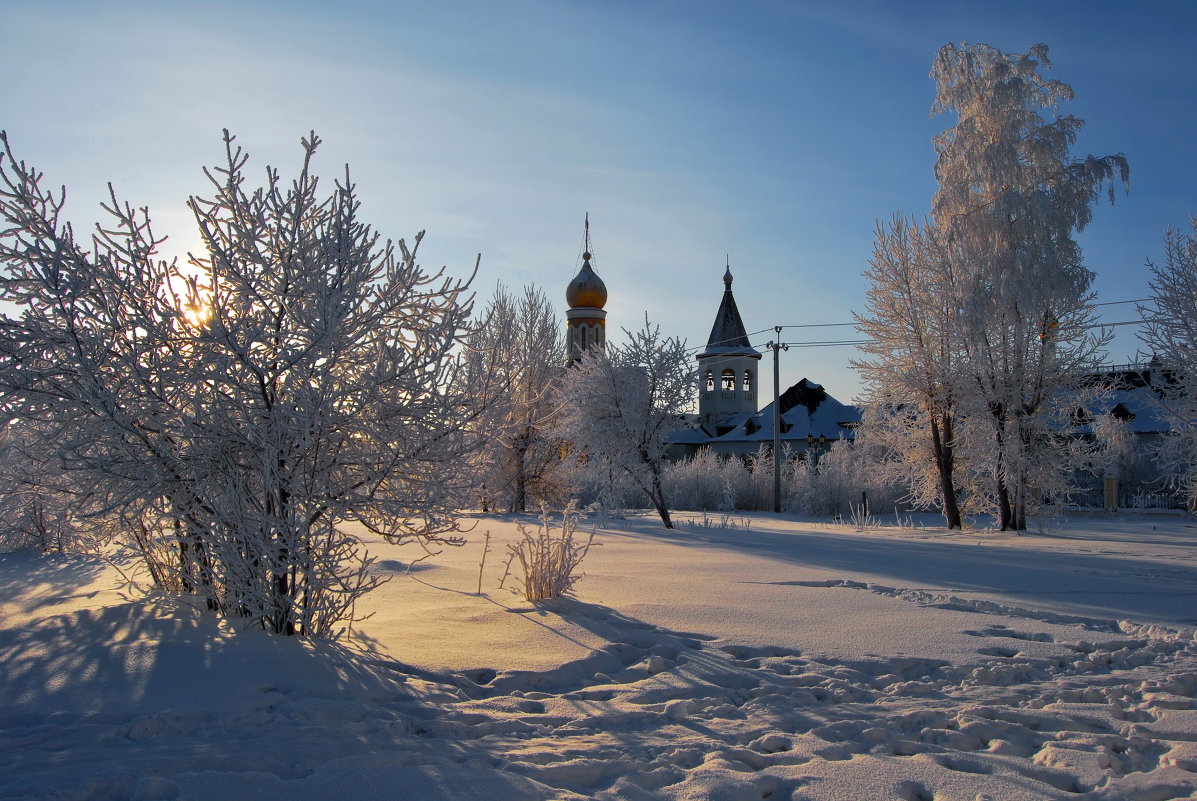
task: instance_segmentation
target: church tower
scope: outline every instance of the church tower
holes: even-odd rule
[[[607,291],[604,283],[593,270],[590,262],[592,258],[587,214],[585,224],[583,262],[581,270],[566,288],[568,309],[566,313],[567,349],[571,365],[578,363],[589,348],[596,346],[600,348],[605,347],[605,322],[606,312],[603,308],[607,299]]]
[[[733,278],[728,264],[724,277],[725,290],[705,349],[696,356],[699,364],[699,421],[704,424],[714,422],[729,414],[743,413],[754,414],[757,410],[758,369],[762,354],[751,346],[732,292]]]

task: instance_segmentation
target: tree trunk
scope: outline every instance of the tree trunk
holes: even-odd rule
[[[1026,512],[1028,497],[1030,490],[1028,483],[1028,477],[1024,468],[1016,478],[1013,508],[1013,528],[1017,531],[1023,531],[1027,530]],[[1019,425],[1018,434],[1022,455],[1025,460],[1031,452],[1031,441],[1030,436],[1025,426]]]
[[[515,497],[513,501],[513,511],[522,513],[526,511],[527,480],[526,469],[527,434],[522,434],[515,450]]]
[[[940,480],[940,487],[946,524],[949,529],[963,529],[962,520],[954,483],[954,454],[952,421],[947,413],[943,413],[941,424],[935,415],[931,416],[933,448]]]
[[[1007,465],[1005,446],[1008,434],[1005,417],[1005,406],[996,402],[991,402],[989,408],[993,417],[995,438],[995,460],[994,472],[996,501],[999,521],[999,530],[1004,531],[1011,530],[1014,524],[1012,502],[1006,469]]]
[[[999,475],[996,479],[996,484],[997,506],[999,518],[999,530],[1006,531],[1013,529],[1013,515],[1009,490],[1004,479]]]
[[[670,513],[667,507],[659,472],[655,468],[652,472],[652,490],[649,494],[650,498],[666,529],[672,529],[673,526]]]
[[[1020,476],[1013,488],[1012,495],[1012,529],[1016,531],[1023,531],[1027,529],[1026,518],[1026,510],[1028,489],[1026,485],[1025,476]]]
[[[295,624],[295,613],[294,582],[291,577],[294,557],[282,532],[277,534],[279,540],[278,559],[279,569],[273,581],[275,594],[272,611],[272,627],[274,632],[292,636],[296,633]],[[268,512],[273,511],[280,529],[290,513],[290,493],[283,485],[277,489],[277,506],[272,509],[269,503],[275,496],[268,496]],[[286,474],[287,461],[280,456],[277,461],[279,476]]]

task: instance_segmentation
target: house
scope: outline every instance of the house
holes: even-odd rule
[[[1146,363],[1109,366],[1089,376],[1086,382],[1100,390],[1097,397],[1086,401],[1073,412],[1071,434],[1091,439],[1098,437],[1098,420],[1103,416],[1119,423],[1115,437],[1123,441],[1107,442],[1108,457],[1097,469],[1074,477],[1080,489],[1070,500],[1077,506],[1101,508],[1185,508],[1184,492],[1170,486],[1165,468],[1155,455],[1172,430],[1170,415],[1160,400],[1177,393],[1177,377],[1153,358]]]

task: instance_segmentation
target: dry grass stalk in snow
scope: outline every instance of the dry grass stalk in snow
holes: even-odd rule
[[[563,597],[583,575],[576,572],[593,543],[595,532],[591,531],[584,544],[579,544],[575,539],[579,514],[572,505],[563,510],[560,531],[554,534],[547,510],[543,510],[537,531],[530,531],[521,523],[517,524],[522,537],[520,541],[508,546],[509,555],[502,585],[510,571],[513,562],[518,560],[524,576],[520,580],[524,598],[529,601],[547,600]]]
[[[479,566],[478,581],[476,595],[482,595],[482,583],[483,571],[485,566],[486,558],[490,551],[490,546],[491,534],[488,529],[485,534],[484,546]]]
[[[880,521],[869,513],[866,505],[862,503],[859,505],[849,504],[850,514],[849,522],[858,531],[869,531],[878,529],[881,525]]]

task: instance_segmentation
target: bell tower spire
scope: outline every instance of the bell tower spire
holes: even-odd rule
[[[607,299],[607,290],[601,278],[593,271],[588,212],[585,217],[582,262],[581,270],[566,288],[566,298],[569,308],[566,315],[567,348],[571,364],[580,362],[583,355],[592,347],[604,348],[605,344],[605,322],[606,312],[603,308]]]
[[[724,290],[706,348],[696,355],[700,371],[699,414],[701,422],[712,422],[730,414],[755,412],[757,408],[757,394],[758,364],[763,355],[751,346],[732,291],[733,277],[730,270],[729,258],[725,258]]]

